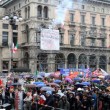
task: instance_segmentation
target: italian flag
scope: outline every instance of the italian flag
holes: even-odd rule
[[[13,42],[12,51],[13,53],[17,53],[16,52],[18,48],[18,44],[17,43],[15,47]]]

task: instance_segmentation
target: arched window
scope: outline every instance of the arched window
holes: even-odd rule
[[[44,8],[44,18],[48,18],[48,7],[46,5]]]
[[[38,17],[42,17],[42,6],[39,5],[37,9],[37,13]]]
[[[28,6],[28,18],[30,18],[30,6]]]

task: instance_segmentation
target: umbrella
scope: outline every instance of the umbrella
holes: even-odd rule
[[[61,83],[63,81],[59,80],[55,80],[54,83]]]
[[[75,86],[77,87],[81,87],[81,88],[87,85],[80,83],[76,83]]]
[[[74,82],[69,78],[66,78],[64,79],[70,83]]]
[[[20,86],[22,84],[18,83],[13,83],[9,86]]]
[[[45,87],[47,85],[45,84],[38,84],[37,87]]]
[[[82,82],[81,84],[88,86],[90,85],[90,82]]]
[[[37,85],[40,84],[44,84],[44,82],[36,82],[32,83]]]
[[[83,79],[79,77],[77,77],[73,79],[75,80],[73,81],[81,81]]]
[[[25,84],[24,87],[34,88],[37,87],[35,84]]]
[[[42,87],[41,90],[44,91],[55,91],[54,88],[48,86],[46,87]]]
[[[91,81],[94,83],[100,83],[100,79],[95,79]]]
[[[46,85],[57,87],[59,87],[59,85],[55,83],[49,83]]]

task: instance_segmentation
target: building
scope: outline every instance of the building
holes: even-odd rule
[[[60,51],[51,51],[53,52],[46,51],[42,51],[40,48],[40,28],[48,28],[48,27],[51,23],[52,19],[55,18],[55,12],[56,6],[60,3],[59,0],[2,0],[1,3],[1,7],[5,9],[5,14],[13,13],[13,12],[17,14],[18,16],[22,16],[24,20],[16,25],[16,29],[13,32],[13,36],[17,36],[17,41],[19,45],[19,49],[17,53],[13,55],[15,56],[13,58],[14,62],[13,65],[17,65],[14,67],[25,67],[30,68],[34,73],[36,70],[43,71],[48,71],[48,72],[57,70],[60,68],[86,68],[88,67],[93,69],[93,70],[97,68],[101,68],[109,72],[110,72],[110,17],[110,1],[108,0],[102,1],[104,0],[82,0],[82,2],[77,1],[79,0],[74,0],[73,3],[73,7],[69,10],[67,11],[65,19],[65,23],[64,28],[58,28],[60,32]],[[8,22],[4,21],[1,21],[0,25],[1,33],[2,33],[1,38],[2,36],[0,52],[1,56],[0,62],[1,64],[2,65],[0,69],[10,69],[10,52],[9,45],[5,46],[3,46],[3,40],[4,42],[7,38],[3,36],[7,36],[8,40],[7,40],[7,44],[10,44],[11,34],[11,29],[9,25],[9,28],[4,30],[4,28],[7,28]],[[5,32],[9,32],[8,34]],[[18,31],[17,29],[18,26]]]

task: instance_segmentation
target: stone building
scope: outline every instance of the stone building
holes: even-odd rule
[[[46,71],[48,72],[57,70],[60,68],[92,68],[93,70],[97,68],[101,68],[109,72],[110,72],[110,16],[110,1],[108,0],[102,1],[104,0],[82,0],[80,3],[79,0],[73,0],[73,4],[71,9],[67,11],[65,19],[65,23],[63,28],[58,28],[60,32],[60,51],[44,51],[40,49],[40,35],[41,31],[40,28],[48,28],[52,21],[56,16],[55,12],[56,8],[61,2],[60,0],[2,0],[1,2],[1,6],[5,11],[4,15],[12,13],[16,13],[18,16],[22,16],[23,20],[22,22],[16,24],[15,30],[13,30],[13,37],[17,37],[15,42],[18,42],[19,46],[18,52],[14,54],[13,59],[14,63],[13,61],[14,68],[21,67],[23,67],[30,68],[34,73],[36,70],[41,71]],[[4,69],[10,69],[10,52],[11,34],[12,32],[10,27],[8,24],[8,21],[5,21],[1,20],[0,26],[0,30],[2,34],[1,36],[0,43],[1,44],[0,49],[0,55],[1,53],[0,61],[1,65],[0,72]],[[4,46],[3,42],[7,43],[8,44]],[[7,28],[8,25],[8,29]]]

